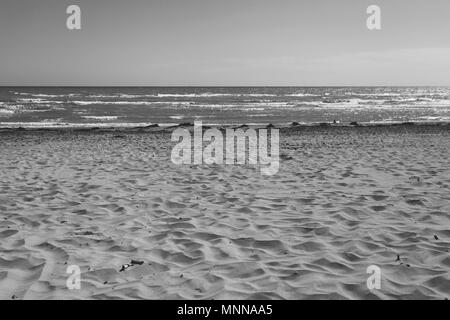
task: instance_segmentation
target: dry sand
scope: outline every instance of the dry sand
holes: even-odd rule
[[[181,166],[170,163],[172,145],[169,132],[21,131],[1,131],[0,139],[0,299],[71,299],[139,298],[158,299],[182,298],[203,299],[247,298],[322,299],[328,298],[347,299],[450,299],[450,166],[449,162],[450,130],[448,126],[413,126],[324,128],[320,127],[286,129],[281,132],[281,166],[278,174],[266,177],[254,166]],[[366,268],[373,263],[382,269],[381,290],[370,291],[366,285]],[[68,265],[80,265],[82,281],[81,290],[67,290]],[[124,268],[132,260],[140,262]]]

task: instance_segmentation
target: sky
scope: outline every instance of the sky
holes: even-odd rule
[[[0,86],[278,86],[346,86],[435,85],[450,86],[450,0],[126,0],[0,0]],[[366,23],[368,5],[377,4],[381,9],[381,30],[368,30]],[[74,3],[81,8],[81,30],[68,30],[66,8]]]

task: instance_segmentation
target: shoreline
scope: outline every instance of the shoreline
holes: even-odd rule
[[[290,124],[274,124],[270,123],[262,124],[210,124],[206,123],[201,126],[205,129],[212,128],[217,128],[220,130],[228,129],[251,128],[257,129],[270,128],[285,130],[308,128],[377,128],[404,127],[440,127],[438,128],[446,127],[450,128],[450,122],[444,121],[442,122],[366,122],[335,123],[331,122],[313,123],[305,123],[293,122]],[[171,131],[179,127],[188,128],[193,127],[194,123],[166,124],[161,124],[135,125],[131,124],[122,124],[103,126],[94,125],[86,126],[82,124],[70,124],[66,126],[27,126],[23,124],[19,126],[0,126],[0,133],[5,132],[40,132],[44,131],[55,132],[68,132],[72,131],[93,132],[120,132],[124,133],[131,132],[158,132]]]

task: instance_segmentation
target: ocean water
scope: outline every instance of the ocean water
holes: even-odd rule
[[[248,87],[85,87],[0,87],[0,127],[105,126],[136,126],[153,124],[170,125],[200,120],[206,125],[241,124],[288,124],[294,122],[309,124],[334,121],[344,123],[356,121],[362,123],[416,122],[430,122],[450,121],[450,87]]]

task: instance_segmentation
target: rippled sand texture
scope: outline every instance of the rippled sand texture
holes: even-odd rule
[[[170,133],[18,132],[0,132],[0,299],[135,298],[166,299],[170,298],[219,299],[231,298],[342,299],[450,299],[450,166],[449,161],[450,127],[399,126],[386,128],[304,128],[284,130],[281,134],[282,163],[278,175],[263,177],[258,168],[249,166],[177,166],[170,162]],[[374,263],[382,270],[381,290],[370,291],[366,285],[366,268]],[[80,290],[67,290],[68,265],[80,265],[82,281]]]

